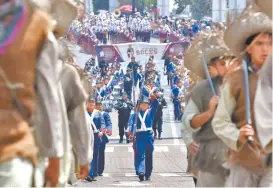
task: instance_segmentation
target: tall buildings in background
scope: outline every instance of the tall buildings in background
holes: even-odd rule
[[[84,0],[85,2],[85,11],[88,13],[90,13],[94,11],[93,7],[93,3],[92,0]]]
[[[170,16],[170,1],[168,0],[157,0],[157,7],[159,11],[159,16]]]
[[[212,20],[215,22],[226,22],[228,13],[229,11],[229,15],[231,19],[237,14],[241,12],[246,6],[246,0],[212,0]]]

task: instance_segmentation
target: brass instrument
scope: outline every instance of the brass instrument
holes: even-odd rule
[[[121,15],[121,11],[118,9],[117,9],[112,13],[114,17],[119,18]]]

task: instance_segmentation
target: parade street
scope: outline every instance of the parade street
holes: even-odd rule
[[[103,177],[98,177],[96,182],[88,182],[84,180],[79,182],[78,187],[85,187],[89,186],[96,187],[194,187],[194,183],[192,177],[186,173],[187,167],[187,153],[186,146],[181,136],[181,122],[174,121],[173,105],[170,99],[170,86],[167,85],[167,79],[164,73],[164,60],[157,61],[157,69],[160,70],[162,87],[164,90],[164,96],[169,106],[163,109],[163,125],[162,140],[156,140],[155,143],[153,173],[150,181],[139,182],[138,176],[135,173],[133,161],[133,152],[132,143],[128,144],[125,141],[122,145],[118,143],[119,138],[118,131],[118,115],[116,111],[114,111],[110,114],[113,125],[113,134],[110,138],[110,142],[107,146],[106,151],[105,172]],[[121,68],[125,71],[128,63],[121,63]],[[158,43],[158,39],[152,39],[151,43]],[[76,53],[84,60],[85,55]],[[139,62],[144,66],[146,62]],[[136,89],[136,97],[138,94],[138,89]]]
[[[125,143],[121,144],[118,143],[118,138],[117,113],[112,111],[111,118],[113,122],[113,135],[106,149],[105,173],[103,177],[98,177],[96,182],[88,182],[84,180],[80,182],[77,186],[82,187],[92,186],[93,187],[168,187],[194,187],[194,183],[192,177],[185,173],[187,168],[187,154],[186,147],[183,141],[180,137],[180,123],[173,120],[173,106],[169,99],[168,95],[169,93],[167,85],[164,85],[165,96],[168,103],[168,107],[164,109],[162,140],[155,140],[154,164],[153,173],[151,181],[139,182],[138,176],[135,173],[133,161],[133,152],[132,143],[128,144]]]

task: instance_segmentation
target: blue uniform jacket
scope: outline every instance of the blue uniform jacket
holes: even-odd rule
[[[141,82],[142,83],[144,79],[145,76],[144,73],[137,73],[136,80],[137,81]]]
[[[124,76],[124,89],[125,91],[132,90],[133,82],[132,76],[127,74]]]
[[[111,84],[107,84],[109,85],[104,85],[103,90],[103,96],[104,94],[103,98],[104,97],[108,95],[111,94],[111,89],[112,91]]]
[[[108,130],[112,130],[112,123],[109,113],[102,111],[104,112],[102,112],[105,123],[105,128]]]
[[[97,111],[94,113],[96,113],[93,119],[93,121],[98,131],[100,130],[98,129],[105,128],[105,122],[103,117],[101,113],[102,112]],[[89,112],[87,113],[91,116],[93,112]],[[94,131],[92,124],[91,126]]]
[[[141,95],[144,96],[145,96],[149,98],[150,94],[147,89],[146,87],[142,87],[141,90]]]
[[[173,78],[173,84],[176,85],[178,81],[179,77],[176,73]]]
[[[106,92],[104,88],[99,88],[101,89],[97,90],[96,96],[96,100],[98,98],[102,98],[106,96],[107,93]]]
[[[167,71],[168,73],[173,72],[174,72],[175,68],[174,70],[174,65],[171,61],[167,66]]]
[[[119,72],[120,79],[121,78],[125,77],[124,76],[124,74],[122,70]]]
[[[151,104],[149,111],[146,117],[145,122],[147,128],[151,128],[152,126],[154,117],[156,113],[157,109],[159,103],[157,99],[155,99]],[[134,126],[135,120],[137,113],[135,113],[131,115],[129,120],[128,127],[129,132],[133,132],[137,130],[134,130]],[[138,121],[136,126],[138,130],[139,129],[141,128],[141,123],[138,117]],[[145,111],[141,111],[139,112],[142,117],[144,116]]]
[[[115,85],[115,78],[113,75],[110,79],[109,83],[107,85],[108,90],[111,90],[109,91],[113,90],[113,89]]]
[[[105,128],[108,130],[112,130],[112,123],[109,113],[102,111],[104,112],[101,112],[105,122]],[[102,138],[102,143],[107,143],[109,142],[108,135],[104,134],[104,136]]]
[[[176,85],[174,85],[172,91],[172,95],[173,93],[174,98],[178,98],[179,94],[180,90],[179,92],[180,88]]]

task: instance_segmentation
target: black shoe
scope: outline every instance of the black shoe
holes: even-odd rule
[[[157,134],[155,130],[154,132],[154,140],[158,139],[157,138]]]
[[[119,143],[123,143],[123,138],[120,138]]]
[[[139,174],[139,179],[140,181],[144,181],[144,175],[143,174]]]
[[[86,181],[91,182],[92,182],[92,178],[88,176],[88,177],[85,178]]]
[[[149,177],[145,177],[146,182],[147,181],[151,181],[151,178]]]
[[[161,135],[161,133],[159,133],[158,138],[160,140],[162,140]]]
[[[91,176],[92,181],[97,181],[93,175],[92,178]]]
[[[98,176],[103,176],[102,172],[101,174],[98,174]]]
[[[139,172],[137,170],[136,173],[137,177],[139,174]]]
[[[126,141],[128,145],[130,142],[130,140],[128,139]]]

